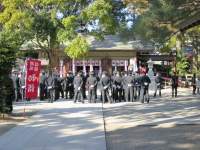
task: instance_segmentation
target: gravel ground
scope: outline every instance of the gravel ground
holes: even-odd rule
[[[107,150],[200,150],[200,110],[200,95],[192,95],[191,88],[190,90],[186,89],[178,90],[178,98],[171,98],[171,90],[167,89],[162,91],[162,97],[152,98],[153,92],[154,91],[150,91],[151,99],[149,104],[140,104],[139,102],[127,103],[124,102],[113,105],[103,105],[106,134]],[[185,124],[182,124],[182,120],[186,120]]]

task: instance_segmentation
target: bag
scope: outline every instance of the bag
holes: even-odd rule
[[[86,83],[85,88],[88,89],[88,85]]]

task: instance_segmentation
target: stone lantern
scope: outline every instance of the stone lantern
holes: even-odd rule
[[[149,89],[151,90],[155,90],[155,78],[154,73],[152,69],[153,67],[154,61],[151,60],[151,57],[150,60],[146,63],[148,63],[149,72],[148,70],[148,77],[150,78],[151,82],[150,86],[149,84]]]

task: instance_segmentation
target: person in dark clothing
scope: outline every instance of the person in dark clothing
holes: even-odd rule
[[[102,98],[104,105],[106,101],[106,96],[108,100],[108,102],[113,103],[113,102],[110,96],[109,97],[108,89],[110,85],[110,79],[107,75],[107,73],[108,72],[104,71],[102,72],[102,76],[100,80],[100,85],[102,86],[100,86],[102,94]]]
[[[127,88],[124,82],[124,81],[127,76],[127,71],[124,71],[123,75],[124,73],[124,76],[122,76],[122,98],[125,102],[126,100],[126,94]]]
[[[46,78],[45,84],[47,88],[47,92],[48,100],[49,103],[53,103],[53,87],[55,86],[54,77],[52,77],[52,73],[50,71],[47,80]]]
[[[139,71],[136,71],[134,78],[134,86],[135,84],[134,89],[134,100],[139,100],[140,96],[140,91],[141,87],[140,84],[140,80],[141,76],[139,75]]]
[[[114,99],[116,103],[117,97],[120,103],[121,102],[122,94],[122,76],[121,78],[119,71],[118,73],[117,71],[116,76],[113,81],[113,85],[115,85],[116,89],[114,95],[115,93],[115,99]]]
[[[95,97],[97,100],[97,89],[98,83],[100,80],[99,76],[97,75],[99,74],[94,74],[95,78],[96,76],[97,82],[97,83],[95,87]]]
[[[129,102],[133,102],[133,91],[134,83],[134,79],[132,75],[132,72],[129,72],[127,77],[124,79],[124,83],[126,86],[126,102],[131,101]]]
[[[82,70],[82,76],[83,82],[82,89],[83,95],[83,99],[86,99],[86,87],[85,89],[86,81],[87,79],[85,75],[83,75],[84,73]]]
[[[74,79],[73,83],[75,88],[74,99],[74,103],[76,103],[76,100],[77,102],[79,95],[82,102],[83,104],[84,102],[83,95],[82,86],[83,88],[83,83],[82,72],[79,72],[75,78]]]
[[[45,85],[45,81],[47,77],[45,75],[45,71],[41,71],[41,75],[42,74],[39,79],[39,97],[40,101],[44,101],[45,97],[45,92],[46,86]]]
[[[114,84],[113,83],[114,80],[116,76],[117,71],[113,71],[113,76],[110,77],[110,81],[111,93],[112,99],[115,99],[116,88]]]
[[[68,99],[68,91],[69,93],[69,98],[72,99],[74,95],[74,87],[73,83],[74,77],[71,71],[68,71],[67,76],[65,79],[65,83],[64,81],[66,94],[66,99]]]
[[[55,102],[58,98],[58,94],[57,83],[57,73],[54,72],[53,75],[54,80],[53,93],[53,99]]]
[[[90,77],[88,77],[86,83],[88,86],[88,102],[91,103],[91,102],[96,103],[95,91],[97,83],[97,79],[94,75],[94,72],[91,72],[89,73]]]
[[[63,78],[60,78],[60,74],[58,74],[57,77],[57,99],[61,98],[60,97],[60,93],[61,95],[61,97],[64,98],[63,84]]]
[[[27,102],[30,102],[30,98],[26,98],[25,96],[25,81],[26,83],[25,78],[25,72],[21,73],[21,76],[19,80],[20,90],[20,91],[22,98],[23,101],[26,99]]]
[[[158,89],[159,91],[159,95],[161,98],[161,90],[162,78],[161,78],[159,73],[157,73],[155,78],[156,88],[154,93],[154,97],[156,97],[157,91]]]
[[[14,100],[17,102],[19,99],[18,94],[18,90],[19,86],[18,88],[19,83],[19,79],[16,75],[16,73],[14,73],[12,77],[11,76],[12,82],[14,84],[12,84],[15,96]]]
[[[177,97],[177,93],[178,81],[178,75],[177,77],[175,72],[173,72],[172,79],[172,97],[175,97],[173,96]]]
[[[150,98],[149,100],[149,95],[148,91],[149,85],[151,82],[150,78],[148,76],[147,77],[145,72],[144,72],[143,72],[141,77],[140,80],[141,87],[140,94],[140,103],[144,103],[145,100],[148,104],[149,102]]]
[[[193,93],[191,94],[196,95],[196,73],[194,73],[192,79],[191,84],[192,82],[193,89]]]

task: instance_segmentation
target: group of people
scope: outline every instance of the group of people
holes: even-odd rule
[[[88,89],[88,103],[96,103],[97,95],[97,88],[98,82],[100,85],[101,96],[100,100],[104,103],[108,102],[113,103],[117,101],[121,102],[123,100],[127,102],[133,102],[134,100],[138,100],[142,103],[146,102],[149,103],[149,95],[148,91],[149,85],[151,81],[144,71],[140,76],[138,71],[134,73],[132,71],[128,72],[123,72],[113,71],[113,75],[110,77],[107,76],[107,72],[103,70],[101,78],[94,73],[96,72],[90,72],[88,75],[84,76],[82,71],[80,71],[74,75],[72,71],[68,71],[65,77],[61,78],[59,74],[54,73],[50,73],[46,74],[42,70],[39,82],[39,93],[40,100],[48,99],[48,101],[52,103],[54,101],[60,98],[60,97],[68,99],[74,99],[74,104],[78,101],[84,103],[84,99],[86,98],[86,89]],[[156,81],[158,85],[157,88],[161,91],[161,78],[159,75],[159,73]],[[160,91],[160,97],[161,93]]]

